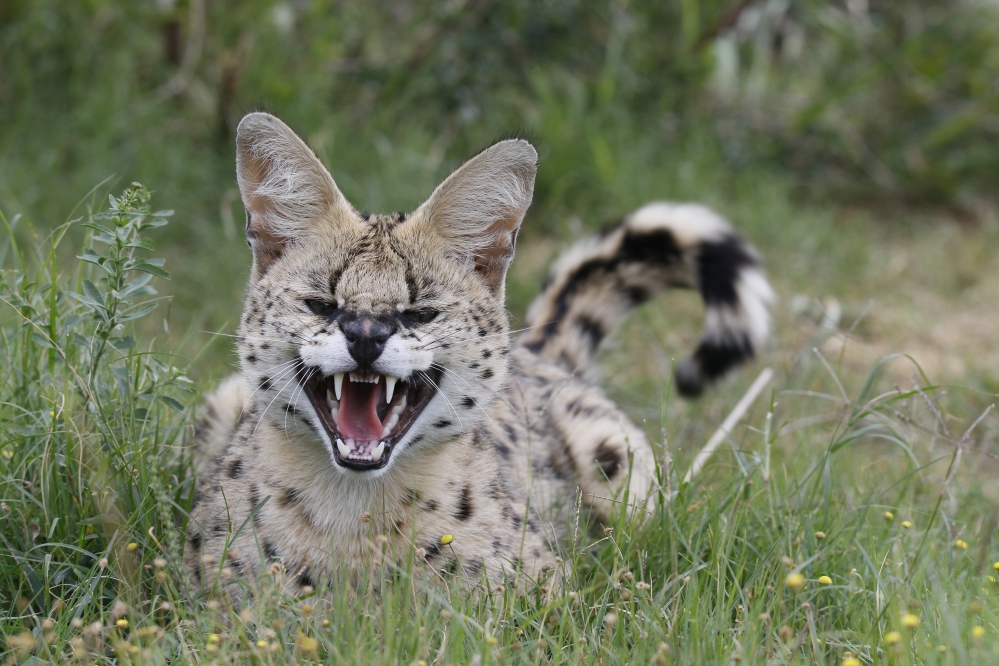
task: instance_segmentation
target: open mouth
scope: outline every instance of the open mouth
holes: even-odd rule
[[[314,374],[303,381],[303,388],[332,442],[335,461],[341,466],[360,471],[379,469],[387,465],[394,446],[408,430],[432,399],[440,380],[440,372],[431,370],[405,380],[382,374],[353,372],[322,376]]]

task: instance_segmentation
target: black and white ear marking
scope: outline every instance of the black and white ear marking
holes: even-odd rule
[[[323,218],[334,218],[351,209],[326,169],[308,146],[280,119],[265,113],[251,113],[243,118],[237,129],[237,178],[247,216],[247,239],[254,253],[253,280],[259,279],[282,253],[289,243],[308,235],[313,227]]]
[[[460,261],[474,263],[474,269],[482,276],[490,290],[499,298],[503,298],[505,273],[513,255],[517,233],[532,199],[538,158],[535,148],[524,139],[512,139],[496,143],[469,160],[447,178],[413,216],[432,226],[436,232],[448,242],[453,256]]]

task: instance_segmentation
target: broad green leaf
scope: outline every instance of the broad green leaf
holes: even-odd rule
[[[129,270],[133,270],[140,271],[164,278],[169,280],[170,275],[163,269],[148,262],[141,262],[132,266],[131,266]]]

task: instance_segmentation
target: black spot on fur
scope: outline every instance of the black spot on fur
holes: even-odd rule
[[[251,484],[250,489],[250,505],[249,510],[254,511],[260,503],[259,490],[256,484]],[[262,520],[261,515],[261,511],[255,511],[253,521],[259,528]]]
[[[486,368],[480,375],[481,378],[485,380],[490,378],[494,376],[494,371],[490,368]]]
[[[371,213],[367,211],[362,211],[360,214],[363,220],[367,221],[371,218]]]
[[[733,367],[754,356],[754,351],[748,335],[743,334],[739,340],[726,339],[721,341],[711,340],[702,341],[694,355],[677,368],[676,377],[677,386],[682,394],[692,396],[700,394],[707,383],[721,376]]]
[[[475,369],[481,366],[480,365],[478,362],[473,362],[468,365],[468,367],[471,369]]]
[[[441,570],[441,574],[445,576],[451,576],[455,575],[459,567],[459,560],[455,557],[451,557],[448,561],[444,568]]]
[[[229,560],[229,565],[232,570],[238,575],[243,575],[245,571],[245,567],[243,563],[238,559],[233,558]]]
[[[269,561],[274,561],[280,559],[280,554],[276,547],[269,539],[265,538],[263,543],[264,549],[264,553],[266,557]]]
[[[512,443],[518,441],[518,435],[516,429],[510,423],[504,422],[503,425],[509,440]]]
[[[414,489],[408,489],[406,495],[403,500],[404,505],[410,506],[414,503],[419,500],[419,493]]]
[[[608,479],[612,479],[617,474],[621,467],[622,463],[621,454],[605,440],[595,447],[594,455],[594,459],[602,472]]]
[[[424,503],[421,508],[427,512],[432,512],[436,511],[439,507],[439,503],[435,500],[431,499]]]
[[[466,408],[473,408],[476,404],[475,400],[469,396],[465,396],[461,401],[461,405]]]
[[[501,457],[505,460],[509,460],[511,452],[511,448],[499,439],[493,441],[494,447]]]
[[[485,359],[489,359],[492,355],[492,351],[487,349],[482,351],[482,358]]]
[[[270,344],[266,342],[265,342],[261,344],[260,348],[265,351],[270,349]],[[262,324],[264,320],[262,317],[261,322]]]
[[[501,539],[495,536],[492,541],[492,547],[494,554],[499,554],[503,549],[503,545]]]
[[[490,481],[488,488],[488,496],[494,500],[499,501],[507,497],[502,485],[498,479],[494,479]]]
[[[474,560],[469,562],[465,566],[465,573],[469,578],[473,578],[477,577],[482,570],[482,565],[481,561]]]
[[[188,542],[192,549],[196,551],[201,549],[203,542],[203,538],[201,533],[197,531],[193,531],[188,534]]]
[[[424,439],[424,435],[418,435],[412,440],[411,445],[414,445]]]
[[[246,361],[251,365],[256,363],[257,359],[256,355],[251,354],[246,357]]]
[[[439,555],[441,550],[440,543],[434,542],[423,547],[426,552],[426,559],[430,559]]]
[[[663,265],[674,263],[680,259],[682,253],[673,235],[669,230],[658,229],[650,232],[645,232],[630,230],[625,234],[615,259],[624,262],[639,262]]]
[[[212,525],[210,529],[211,534],[216,537],[219,537],[226,533],[226,527],[225,523],[220,520],[216,520]]]
[[[518,513],[514,511],[510,505],[504,505],[502,511],[505,517],[510,521],[514,528],[519,529],[523,522],[522,518]]]
[[[719,241],[702,243],[697,259],[700,291],[704,300],[707,305],[725,304],[734,305],[738,303],[738,296],[736,292],[736,283],[741,267],[753,265],[755,261],[741,241],[733,236],[727,236]]]
[[[263,377],[259,385],[259,389],[263,391],[269,391],[272,387],[271,381],[269,377]]]
[[[294,488],[286,488],[283,492],[279,499],[279,503],[283,506],[287,507],[288,506],[297,503],[301,498],[301,494],[299,490]]]
[[[540,527],[536,519],[532,517],[528,521],[528,528],[530,532],[537,533],[540,531]]]
[[[227,474],[230,479],[235,479],[240,478],[243,474],[243,457],[232,459],[228,465]]]
[[[487,335],[487,331],[483,329],[480,328],[478,332],[479,337],[486,337]]]
[[[447,427],[453,424],[451,421],[446,419],[441,419],[432,424],[434,427],[439,429]]]
[[[297,582],[300,587],[315,587],[315,583],[310,571],[308,567],[305,567],[299,574],[297,578]]]
[[[397,211],[394,215],[394,220],[396,223],[400,223],[406,220],[406,213],[402,211]]]
[[[298,416],[299,410],[293,405],[289,403],[284,405],[284,410],[289,414]]]
[[[606,331],[603,325],[599,322],[586,315],[580,315],[576,318],[575,323],[587,341],[591,349],[595,349],[606,335]]]
[[[469,485],[465,485],[462,489],[458,502],[455,518],[460,521],[466,521],[473,515],[473,508],[471,498],[471,490]]]

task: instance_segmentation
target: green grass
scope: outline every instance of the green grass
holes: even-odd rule
[[[157,277],[122,301],[123,286],[157,264],[144,259],[157,235],[143,190],[129,189],[111,213],[98,213],[92,197],[84,217],[30,243],[5,245],[0,392],[0,497],[5,518],[0,555],[0,607],[8,609],[0,625],[11,661],[57,661],[79,654],[82,661],[132,663],[280,663],[311,659],[355,663],[499,663],[840,663],[849,651],[868,664],[986,663],[999,657],[999,585],[991,578],[999,547],[992,539],[998,515],[984,479],[992,459],[974,450],[995,444],[996,416],[990,413],[966,439],[961,435],[994,397],[979,388],[935,387],[903,356],[858,369],[842,346],[839,356],[819,357],[833,331],[820,327],[817,306],[778,306],[779,347],[764,359],[779,369],[775,390],[758,402],[705,473],[690,486],[679,483],[693,455],[754,377],[751,368],[697,404],[669,399],[669,361],[694,333],[690,323],[670,328],[666,320],[696,319],[696,305],[688,299],[669,299],[642,310],[606,357],[609,390],[640,420],[660,448],[663,488],[657,510],[639,525],[620,516],[566,544],[572,576],[536,589],[495,588],[483,581],[471,593],[427,576],[408,563],[383,562],[377,574],[329,582],[305,599],[282,596],[277,570],[242,609],[192,587],[180,568],[181,540],[193,486],[187,453],[192,396],[184,372],[189,363],[144,337],[143,318],[117,327],[114,313],[135,312],[170,284]],[[816,290],[839,284],[832,266],[852,256],[861,291],[883,247],[874,242],[857,258],[865,227],[857,220],[853,242],[825,240],[813,230],[806,238],[831,254],[811,270]],[[798,241],[798,229],[822,220],[823,213],[792,207],[780,219],[785,241],[750,224],[750,235],[773,252]],[[772,189],[760,188],[741,203],[780,211]],[[88,253],[61,246],[79,224],[86,224]],[[782,293],[799,269],[787,262],[771,267]],[[629,364],[636,353],[656,356],[661,363]],[[905,612],[920,619],[915,629],[902,626]],[[93,225],[125,230],[113,238]],[[67,254],[88,257],[88,261],[66,263]],[[537,270],[524,265],[519,280]],[[882,284],[888,294],[903,285]]]

